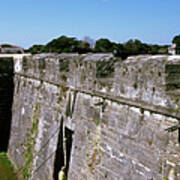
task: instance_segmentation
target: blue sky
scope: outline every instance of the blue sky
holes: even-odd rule
[[[0,44],[5,42],[15,44],[27,48],[34,44],[44,44],[53,39],[62,35],[72,36],[82,40],[85,36],[89,36],[94,39],[103,38],[107,38],[113,41],[122,43],[132,38],[136,38],[146,43],[169,44],[171,43],[173,37],[180,34],[180,0],[103,0],[15,0],[6,0],[0,2]]]

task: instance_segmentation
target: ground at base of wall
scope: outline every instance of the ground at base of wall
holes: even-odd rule
[[[8,159],[7,155],[5,154],[7,153],[1,152],[0,155],[0,180],[18,180],[18,177],[17,179],[16,175],[13,170],[13,166],[12,165]]]

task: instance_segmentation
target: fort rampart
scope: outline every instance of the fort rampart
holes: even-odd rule
[[[110,54],[88,54],[84,55],[72,54],[43,54],[20,58],[14,58],[14,96],[12,112],[11,133],[8,151],[10,157],[19,172],[24,174],[25,179],[44,180],[56,179],[61,166],[66,165],[68,173],[69,180],[144,180],[153,179],[157,180],[165,178],[174,179],[180,178],[180,139],[179,135],[180,105],[180,56],[140,56],[130,57],[123,61],[120,58],[114,57]],[[173,132],[164,131],[168,128]]]

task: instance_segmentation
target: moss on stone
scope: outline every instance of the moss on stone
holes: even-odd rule
[[[26,149],[27,147],[25,154],[24,152],[25,162],[25,166],[23,170],[24,179],[27,180],[28,180],[30,176],[30,172],[34,156],[33,154],[34,150],[34,145],[35,147],[36,140],[38,133],[38,129],[39,115],[39,111],[40,105],[41,104],[37,103],[32,117],[32,125],[31,129],[29,133],[27,133],[26,138]]]
[[[67,80],[67,76],[64,74],[62,74],[61,77],[62,80],[65,81]]]
[[[147,141],[149,146],[152,146],[152,140],[148,139]]]
[[[69,71],[69,61],[65,59],[61,59],[60,61],[59,59],[59,71],[62,72],[64,71],[67,72]]]
[[[23,86],[24,87],[26,87],[26,81],[24,81]]]
[[[102,121],[99,119],[98,118],[95,122],[97,127],[98,126],[100,125]]]
[[[22,66],[24,71],[26,72],[28,69],[28,63],[27,56],[26,58],[24,55],[23,60]]]
[[[7,154],[3,152],[1,152],[0,155],[0,179],[3,180],[9,180],[7,179],[14,180],[18,180],[18,178],[17,178],[15,173],[14,172],[14,168],[9,159],[8,158]]]
[[[63,99],[61,95],[59,95],[58,98],[58,103],[60,103]]]
[[[141,69],[139,67],[138,72],[139,73],[141,73]]]
[[[134,89],[137,89],[138,87],[137,83],[134,83],[133,85]]]
[[[112,73],[114,73],[114,62],[112,61],[100,61],[96,62],[96,77],[99,78],[106,78],[111,77]]]
[[[40,71],[40,79],[43,79],[45,75],[45,71]]]
[[[68,87],[64,86],[61,86],[62,91],[65,92],[68,90]]]
[[[46,64],[45,59],[39,59],[39,69],[42,70],[46,68]]]
[[[66,97],[66,93],[69,88],[65,86],[61,86],[62,94],[64,97],[65,99]]]

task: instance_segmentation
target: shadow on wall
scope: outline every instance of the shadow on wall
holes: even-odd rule
[[[65,129],[65,133],[66,145],[66,169],[68,173],[70,160],[71,154],[72,145],[73,137],[73,131],[66,127]]]
[[[58,180],[58,174],[62,166],[64,166],[64,158],[63,143],[63,119],[62,117],[61,121],[59,133],[58,138],[58,142],[56,152],[54,164],[54,176],[53,174],[54,180]]]
[[[57,149],[56,151],[54,167],[54,174],[53,176],[54,180],[58,180],[58,174],[61,169],[61,167],[66,166],[66,174],[68,174],[70,160],[71,154],[72,145],[73,137],[73,131],[67,128],[68,127],[63,128],[63,119],[62,117],[60,128],[58,139]]]
[[[13,58],[0,58],[0,134],[1,132],[0,141],[0,152],[3,151],[7,151],[8,147],[9,140],[10,134],[11,123],[12,115],[12,108],[14,89],[14,84],[13,80],[14,76],[14,65]]]

